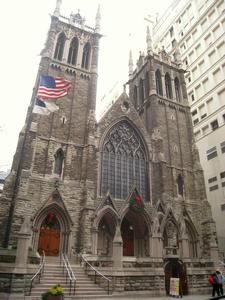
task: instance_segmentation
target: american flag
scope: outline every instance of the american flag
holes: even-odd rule
[[[57,99],[66,96],[70,90],[71,90],[72,86],[71,82],[59,77],[54,77],[46,75],[41,75],[40,80],[40,81],[37,93],[37,98],[42,99]]]

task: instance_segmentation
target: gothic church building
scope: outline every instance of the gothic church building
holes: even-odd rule
[[[216,229],[206,197],[203,175],[194,141],[190,111],[188,104],[183,71],[178,50],[172,58],[163,49],[158,53],[153,52],[149,30],[147,32],[147,54],[140,54],[135,70],[131,54],[129,62],[129,78],[125,90],[97,124],[95,117],[99,41],[101,37],[100,30],[100,11],[97,12],[95,27],[87,26],[79,13],[73,14],[68,18],[60,15],[61,0],[58,0],[51,22],[45,47],[41,54],[41,60],[33,96],[28,111],[25,126],[20,134],[11,172],[5,183],[0,212],[1,240],[4,245],[12,244],[25,216],[30,218],[32,230],[32,248],[40,252],[44,250],[47,256],[58,256],[65,252],[71,260],[79,254],[85,255],[89,261],[105,269],[105,274],[111,275],[113,267],[115,271],[115,288],[119,290],[151,289],[168,291],[170,277],[180,277],[184,294],[207,285],[207,276],[211,271],[217,258]],[[61,77],[71,82],[73,87],[67,96],[56,101],[59,110],[46,116],[32,113],[40,75]]]

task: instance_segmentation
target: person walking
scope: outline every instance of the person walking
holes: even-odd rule
[[[210,277],[208,278],[208,282],[211,284],[212,288],[212,297],[216,296],[215,295],[216,292],[217,296],[221,295],[220,294],[219,289],[219,281],[217,276],[216,273],[212,273]]]
[[[224,294],[223,287],[224,281],[224,277],[222,273],[218,270],[216,271],[216,275],[218,279],[218,284],[219,292],[221,296]]]

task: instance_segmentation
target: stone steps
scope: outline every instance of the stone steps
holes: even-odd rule
[[[47,260],[45,264],[45,269],[42,277],[40,283],[35,284],[33,288],[30,296],[26,296],[26,300],[34,300],[38,299],[39,300],[42,293],[47,292],[48,289],[55,285],[60,284],[64,289],[64,298],[69,297],[68,300],[79,299],[85,299],[86,296],[89,299],[93,299],[97,297],[107,297],[107,291],[96,284],[86,275],[83,268],[79,265],[73,265],[71,266],[74,272],[75,276],[77,280],[76,283],[76,287],[75,296],[69,294],[70,291],[69,286],[69,278],[66,285],[66,279],[63,273],[63,269],[59,265],[59,260],[53,259],[51,261]],[[73,285],[71,288],[71,293],[73,293]]]

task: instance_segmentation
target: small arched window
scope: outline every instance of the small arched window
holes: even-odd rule
[[[136,109],[138,105],[137,100],[137,86],[135,86],[134,89],[134,97],[133,95],[134,99],[134,105]]]
[[[179,79],[176,77],[174,81],[175,87],[176,100],[179,102],[181,102],[181,93]]]
[[[90,43],[86,43],[83,49],[82,63],[81,67],[85,69],[88,69],[89,67],[90,56],[91,48]]]
[[[165,75],[165,84],[166,92],[166,96],[168,99],[172,99],[172,87],[170,75],[167,73]]]
[[[71,42],[69,50],[68,59],[67,61],[69,64],[76,65],[78,51],[78,47],[79,43],[78,44],[78,40],[75,36]]]
[[[139,94],[140,104],[143,104],[144,102],[145,96],[145,92],[144,83],[143,79],[140,79],[139,82]]]
[[[161,73],[158,69],[155,74],[156,84],[156,90],[157,94],[161,95],[161,96],[163,95],[162,86],[162,84]]]
[[[54,173],[60,176],[62,174],[63,164],[64,157],[64,153],[62,149],[58,149],[55,155],[54,154],[55,158]]]
[[[145,98],[149,96],[149,74],[150,73],[146,72],[145,77]]]
[[[179,195],[183,196],[184,192],[184,182],[183,178],[181,174],[179,174],[177,178],[177,182],[178,192]]]
[[[61,61],[63,57],[63,53],[65,44],[65,40],[66,38],[64,33],[63,32],[59,35],[56,45],[54,55],[54,59],[60,60]]]

